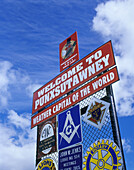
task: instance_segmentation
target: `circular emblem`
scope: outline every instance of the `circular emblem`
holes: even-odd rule
[[[40,141],[43,141],[53,136],[54,135],[54,131],[53,126],[49,123],[45,125],[42,130],[41,133],[40,137]],[[50,148],[48,148],[42,151],[45,155],[46,154],[49,153],[52,148],[51,146]]]
[[[103,140],[97,141],[91,145],[86,153],[84,158],[85,158],[84,163],[83,161],[84,166],[83,170],[98,170],[96,169],[105,170],[105,169],[112,170],[121,170],[122,166],[122,160],[120,150],[116,144],[113,141],[104,139]]]
[[[36,168],[36,170],[57,170],[57,166],[55,161],[54,160],[50,158],[45,158],[47,159],[42,159],[44,160],[40,161]]]

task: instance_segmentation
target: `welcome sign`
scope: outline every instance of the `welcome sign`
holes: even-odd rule
[[[87,84],[83,86],[77,90],[61,100],[50,106],[37,114],[33,116],[32,115],[31,122],[31,128],[32,128],[44,121],[57,114],[65,110],[84,99],[96,92],[119,80],[118,72],[116,67],[103,74],[97,78],[91,81]]]
[[[71,91],[82,84],[94,77],[98,75],[100,73],[114,65],[115,65],[115,62],[113,53],[112,48],[111,41],[110,41],[105,44],[78,62],[62,73],[52,80],[42,87],[33,93],[33,104],[32,113],[34,113],[38,111],[54,101],[70,91]]]

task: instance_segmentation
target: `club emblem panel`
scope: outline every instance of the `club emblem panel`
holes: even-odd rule
[[[61,149],[69,146],[80,142],[82,141],[81,132],[81,131],[80,114],[79,105],[76,106],[62,113],[58,116],[58,143],[59,149]]]
[[[89,105],[84,116],[83,117],[83,121],[84,121],[88,124],[95,126],[97,128],[101,129],[102,127],[107,113],[110,105],[110,103],[104,101],[96,98],[94,97],[93,97],[90,103],[89,104]]]

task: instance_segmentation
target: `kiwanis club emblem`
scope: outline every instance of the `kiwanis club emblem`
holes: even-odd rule
[[[92,125],[100,129],[102,128],[105,118],[106,115],[109,107],[110,105],[109,103],[102,100],[96,99],[98,98],[93,98],[88,107],[84,116],[84,119],[83,120],[87,123]]]

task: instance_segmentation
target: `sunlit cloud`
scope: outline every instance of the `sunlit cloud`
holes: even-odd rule
[[[29,99],[32,98],[33,92],[39,88],[40,86],[41,88],[41,84],[40,84],[33,82],[29,75],[24,71],[26,70],[15,69],[13,64],[11,62],[7,61],[0,61],[0,109],[2,112],[2,109],[8,109],[9,102],[14,102],[18,99],[16,98],[17,96],[19,97],[20,95],[23,100],[23,97],[28,97]],[[28,102],[24,100],[24,104],[26,102]],[[10,109],[12,109],[11,107],[10,105]]]
[[[27,86],[26,90],[28,95],[30,96],[28,97],[33,97],[33,93],[43,85],[40,84],[29,84],[31,85]]]
[[[11,85],[11,82],[15,80],[14,73],[12,72],[10,72],[12,65],[11,63],[7,61],[2,61],[4,62],[0,62],[0,105],[2,106],[6,106],[8,101],[9,96],[10,98],[10,93],[8,87],[10,83]]]
[[[127,153],[132,152],[132,147],[131,149],[130,141],[125,139],[122,139],[122,144],[124,149]]]
[[[134,24],[133,20],[134,16],[134,1],[130,0],[125,1],[121,0],[111,0],[107,2],[99,4],[96,9],[96,15],[93,20],[93,29],[101,34],[105,40],[107,40],[111,39],[112,41],[116,58],[117,66],[119,71],[120,77],[120,82],[116,83],[113,85],[115,93],[115,97],[117,105],[117,109],[120,116],[125,116],[134,115],[134,105],[133,107],[134,99],[133,91],[134,87],[134,65],[133,67],[134,59],[133,55],[134,53],[133,43],[134,41]]]
[[[35,165],[35,158],[36,152],[35,154],[36,148],[36,128],[35,128],[31,130],[30,125],[30,114],[26,113],[23,113],[20,115],[13,110],[11,110],[8,112],[8,116],[6,119],[5,123],[0,123],[0,137],[1,135],[0,146],[1,150],[0,155],[0,169],[9,169],[9,166],[11,170],[18,169],[18,164],[20,170],[28,169],[30,170],[34,169]],[[8,165],[7,163],[8,161]]]

